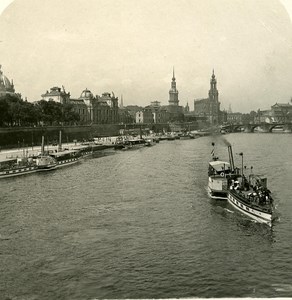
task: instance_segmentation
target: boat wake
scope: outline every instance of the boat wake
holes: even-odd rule
[[[292,292],[292,284],[272,284],[273,289],[277,292]]]

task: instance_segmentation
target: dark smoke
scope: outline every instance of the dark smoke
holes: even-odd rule
[[[223,135],[215,135],[213,136],[212,137],[213,141],[214,139],[214,143],[218,145],[231,146],[231,145],[226,139]]]

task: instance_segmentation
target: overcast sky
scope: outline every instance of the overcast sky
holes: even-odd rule
[[[218,81],[219,98],[222,108],[228,109],[230,104],[233,111],[248,112],[259,108],[266,109],[277,102],[288,103],[292,95],[292,27],[288,12],[292,12],[291,0],[138,0],[1,0],[0,33],[0,63],[7,77],[14,80],[16,90],[30,101],[39,100],[44,92],[54,86],[65,86],[66,91],[70,91],[72,97],[78,98],[84,88],[88,88],[95,94],[114,91],[116,96],[123,94],[124,105],[135,104],[144,106],[155,100],[161,101],[163,105],[168,105],[168,94],[174,65],[180,104],[185,106],[187,102],[193,110],[193,100],[207,97],[213,67]]]

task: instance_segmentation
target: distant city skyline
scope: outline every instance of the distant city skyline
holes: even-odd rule
[[[180,104],[184,106],[188,103],[192,111],[194,99],[204,98],[208,96],[211,75],[214,68],[218,84],[219,98],[222,109],[228,110],[230,104],[233,111],[248,112],[259,108],[267,109],[277,102],[288,103],[292,95],[292,27],[291,23],[292,3],[287,0],[246,1],[234,0],[185,0],[178,3],[173,0],[144,0],[137,2],[133,0],[43,0],[39,1],[27,0],[1,1],[0,8],[0,42],[0,48],[2,69],[9,78],[14,80],[15,89],[30,101],[40,100],[42,94],[54,86],[63,86],[76,99],[86,87],[94,94],[113,91],[120,100],[122,94],[124,105],[149,105],[151,101],[160,101],[162,105],[168,105],[168,94],[174,65]]]

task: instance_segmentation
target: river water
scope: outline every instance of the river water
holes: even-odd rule
[[[253,134],[237,133],[223,136],[232,144],[236,164],[241,165],[241,158],[236,153],[244,151],[244,165],[253,167],[254,172],[267,175],[269,187],[272,191],[276,202],[279,219],[272,228],[252,221],[236,212],[227,202],[216,202],[207,197],[207,172],[212,140],[216,143],[217,154],[224,160],[228,157],[227,149],[220,137],[203,137],[193,140],[163,141],[153,147],[135,150],[100,153],[99,157],[85,160],[73,166],[45,173],[37,173],[21,177],[1,180],[0,213],[0,299],[69,299],[217,297],[292,297],[292,241],[291,237],[292,203],[291,189],[292,177],[292,167],[291,134]]]

